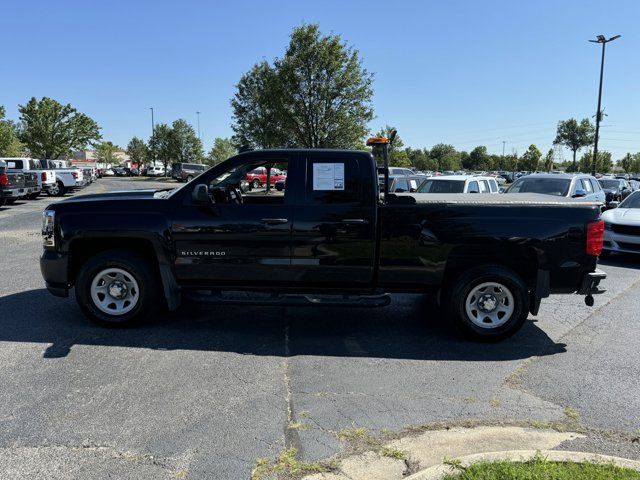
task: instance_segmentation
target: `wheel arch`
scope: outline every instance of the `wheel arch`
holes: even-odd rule
[[[149,266],[154,274],[160,278],[167,306],[171,310],[175,310],[180,305],[180,290],[170,265],[162,261],[163,255],[158,252],[157,247],[150,239],[132,236],[126,237],[104,237],[94,238],[90,237],[74,239],[69,245],[68,281],[70,285],[75,284],[80,268],[92,257],[107,250],[121,250],[134,253],[142,258]]]

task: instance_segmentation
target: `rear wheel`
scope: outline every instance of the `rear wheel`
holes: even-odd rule
[[[260,187],[260,182],[257,178],[252,181],[252,186],[255,190],[256,189]]]
[[[145,260],[130,252],[119,250],[110,250],[102,253],[88,260],[81,268],[77,278],[76,287],[76,299],[84,314],[93,321],[106,326],[128,326],[146,317],[155,311],[158,303],[154,298],[157,294],[158,288],[157,278]]]
[[[188,175],[186,180],[188,181],[186,182],[190,182],[192,181],[194,177],[192,175]]]
[[[523,280],[514,272],[504,267],[489,265],[472,269],[461,275],[452,285],[446,296],[446,305],[457,327],[467,336],[480,341],[497,341],[508,337],[516,333],[522,326],[528,315],[529,296],[527,287]]]

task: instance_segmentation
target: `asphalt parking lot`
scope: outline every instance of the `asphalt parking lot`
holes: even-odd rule
[[[0,478],[15,478],[39,471],[50,471],[48,478],[104,478],[107,471],[115,478],[248,478],[256,458],[273,456],[286,447],[296,446],[305,460],[325,458],[341,450],[336,432],[354,426],[395,431],[432,422],[562,422],[569,416],[590,434],[565,447],[640,459],[640,258],[613,255],[600,266],[607,272],[606,293],[597,298],[595,308],[586,307],[581,296],[557,296],[544,301],[540,312],[515,337],[497,344],[473,344],[461,339],[440,321],[434,299],[417,295],[396,295],[390,307],[375,309],[189,306],[131,330],[102,329],[87,322],[73,299],[54,298],[45,291],[39,270],[41,210],[51,201],[49,197],[0,208],[0,474]],[[152,181],[104,178],[79,194],[130,188],[149,188],[168,184]]]

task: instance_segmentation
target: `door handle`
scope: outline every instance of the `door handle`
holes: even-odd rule
[[[368,220],[364,219],[352,218],[347,218],[349,219],[345,219],[341,220],[341,223],[346,224],[367,224],[369,223]]]
[[[288,219],[284,218],[265,218],[261,219],[261,223],[262,222],[269,225],[273,225],[284,224],[288,223]]]

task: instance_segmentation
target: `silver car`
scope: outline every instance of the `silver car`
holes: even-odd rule
[[[584,174],[556,174],[542,173],[540,174],[532,174],[523,176],[516,180],[506,191],[506,193],[535,193],[544,194],[569,198],[579,201],[592,201],[602,203],[604,206],[606,199],[606,195],[596,178],[590,175]]]
[[[615,208],[606,211],[602,215],[605,225],[603,252],[623,252],[640,254],[640,191],[636,191],[630,195]]]

